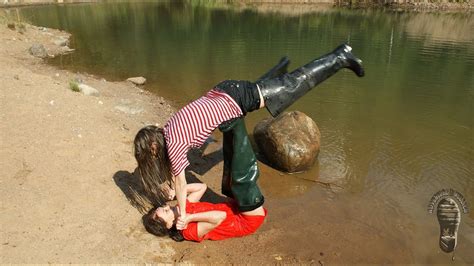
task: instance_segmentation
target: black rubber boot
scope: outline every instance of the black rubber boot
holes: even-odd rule
[[[219,127],[224,134],[224,156],[230,166],[230,172],[228,168],[224,168],[223,184],[222,191],[227,196],[229,192],[229,183],[231,195],[237,202],[239,211],[243,212],[253,210],[264,204],[264,198],[257,184],[259,173],[256,156],[252,148],[244,122],[244,118],[238,118],[230,123]],[[231,173],[226,176],[226,171]],[[226,160],[223,165],[226,167]],[[227,157],[232,155],[232,159]]]
[[[262,80],[257,83],[264,98],[266,107],[273,117],[277,116],[293,103],[317,85],[325,80],[343,68],[350,68],[356,75],[360,77],[364,76],[364,70],[361,64],[362,61],[354,56],[351,52],[352,48],[346,44],[342,44],[332,52],[321,57],[291,72],[272,79]]]
[[[221,190],[222,194],[228,197],[233,198],[231,187],[231,172],[233,152],[233,134],[232,130],[228,130],[223,133],[223,170],[222,183]],[[231,124],[225,126],[231,126]]]

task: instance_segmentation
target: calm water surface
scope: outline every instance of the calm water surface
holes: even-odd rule
[[[282,6],[277,14],[270,8],[241,9],[228,7],[210,7],[180,1],[174,2],[50,6],[21,9],[21,15],[37,25],[63,29],[72,33],[75,53],[54,60],[54,64],[77,71],[98,74],[112,80],[122,80],[131,76],[145,76],[148,81],[146,88],[173,100],[178,107],[199,96],[223,79],[256,79],[284,55],[291,59],[291,69],[331,50],[342,42],[350,42],[355,54],[363,59],[367,77],[358,78],[351,72],[343,70],[319,86],[289,109],[306,112],[317,122],[322,134],[322,145],[318,163],[310,172],[290,176],[282,175],[267,168],[262,169],[261,185],[275,205],[284,206],[298,201],[302,207],[311,209],[311,195],[322,189],[314,180],[334,183],[335,197],[367,205],[360,211],[368,217],[388,213],[407,221],[406,229],[393,228],[392,217],[378,217],[372,220],[381,231],[406,231],[405,246],[413,251],[410,262],[434,262],[440,255],[436,241],[438,230],[435,216],[426,214],[429,198],[440,189],[453,188],[463,194],[472,208],[474,204],[473,108],[474,86],[474,18],[468,13],[436,14],[386,12],[382,11],[354,11],[333,9],[309,11]],[[474,259],[468,250],[474,250],[474,214],[463,215],[457,261],[474,263]],[[262,110],[248,118],[249,129],[268,114]]]

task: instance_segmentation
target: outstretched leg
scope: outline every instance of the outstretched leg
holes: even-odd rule
[[[351,52],[352,48],[346,44],[342,44],[332,52],[321,57],[297,69],[290,73],[287,73],[275,78],[258,81],[257,84],[264,99],[265,105],[269,112],[275,117],[277,116],[293,103],[317,85],[325,80],[343,68],[351,69],[356,75],[360,77],[364,76],[364,70],[361,64],[362,61],[354,56]]]

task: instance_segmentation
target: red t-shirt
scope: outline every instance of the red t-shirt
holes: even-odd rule
[[[250,216],[241,214],[231,203],[221,203],[217,204],[202,202],[191,203],[188,201],[186,205],[186,212],[191,214],[209,211],[226,211],[226,219],[217,227],[202,237],[198,238],[197,226],[198,222],[193,222],[188,224],[187,228],[182,231],[183,237],[187,240],[199,242],[206,239],[213,240],[222,240],[228,238],[245,236],[254,233],[262,224],[267,214],[266,208],[264,210],[266,215],[260,216]]]

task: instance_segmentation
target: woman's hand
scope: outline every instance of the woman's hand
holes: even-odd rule
[[[190,215],[185,215],[183,218],[183,215],[180,215],[177,220],[176,225],[177,230],[182,230],[186,229],[188,224],[190,220]]]

